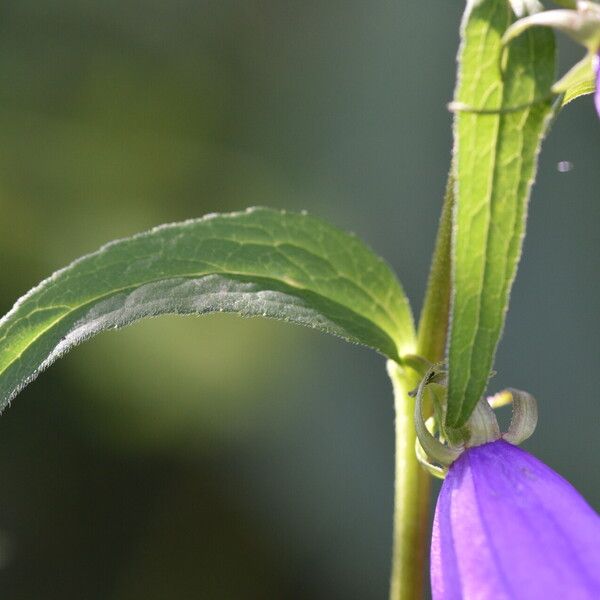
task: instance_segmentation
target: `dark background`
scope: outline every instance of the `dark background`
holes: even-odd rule
[[[448,166],[451,118],[445,107],[452,94],[462,1],[254,0],[4,0],[0,9],[0,309],[7,312],[16,298],[49,273],[108,240],[171,221],[258,204],[308,210],[360,235],[395,267],[415,307],[420,306]],[[5,600],[266,599],[385,599],[391,547],[393,453],[392,400],[382,358],[370,351],[279,323],[220,316],[197,319],[163,318],[101,336],[67,356],[26,389],[0,420],[0,593]],[[564,110],[545,145],[531,207],[528,236],[491,391],[510,385],[533,392],[540,402],[540,425],[526,447],[573,482],[596,508],[600,505],[598,378],[598,248],[600,124],[588,97]],[[583,52],[565,43],[562,69]],[[560,173],[558,162],[571,161],[572,171]]]

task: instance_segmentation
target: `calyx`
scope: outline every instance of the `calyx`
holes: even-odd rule
[[[417,458],[430,473],[443,479],[449,467],[467,448],[482,445],[502,438],[512,444],[518,445],[532,435],[537,424],[538,413],[536,399],[527,392],[510,388],[490,397],[482,397],[465,425],[459,429],[452,430],[444,427],[446,407],[446,373],[442,366],[434,365],[425,374],[416,390],[411,395],[415,395],[415,410],[414,415],[417,438],[415,446]],[[502,434],[493,409],[513,403],[512,417],[508,430]]]

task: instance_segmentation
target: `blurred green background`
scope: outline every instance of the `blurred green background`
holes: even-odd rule
[[[256,204],[308,210],[362,236],[396,268],[415,307],[421,302],[449,158],[451,118],[445,107],[452,94],[461,1],[255,0],[5,0],[0,7],[0,307],[5,313],[19,295],[54,270],[107,241],[163,223]],[[5,600],[306,599],[378,599],[386,597],[391,545],[393,452],[392,400],[382,358],[367,350],[288,325],[220,316],[197,319],[162,318],[98,337],[63,359],[26,389],[0,420],[0,593]],[[572,481],[596,508],[600,505],[597,370],[598,357],[599,125],[589,97],[564,110],[546,143],[531,207],[528,237],[491,391],[510,385],[533,392],[540,402],[540,425],[526,447]],[[579,57],[579,49],[563,45],[562,69]],[[560,161],[572,162],[572,171],[558,172]]]

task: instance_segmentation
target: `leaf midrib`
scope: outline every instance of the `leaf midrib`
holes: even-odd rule
[[[26,351],[40,338],[74,313],[124,292],[135,290],[142,286],[169,280],[184,279],[191,280],[216,275],[245,278],[254,277],[264,281],[286,286],[298,291],[320,295],[332,304],[339,306],[353,314],[359,319],[368,321],[392,342],[393,346],[397,349],[399,344],[391,335],[372,320],[357,312],[347,305],[322,295],[309,288],[296,285],[289,281],[244,273],[230,271],[218,271],[189,274],[179,274],[175,277],[164,277],[146,280],[137,284],[114,289],[109,292],[90,299],[76,306],[71,306],[68,311],[61,315],[37,333],[35,337],[28,339],[26,344],[15,357],[8,361],[5,367],[0,370],[0,377],[15,363],[19,360]],[[15,321],[2,337],[0,342],[4,340],[16,324],[38,311],[45,310],[49,308],[58,308],[55,306],[42,308],[38,307]]]

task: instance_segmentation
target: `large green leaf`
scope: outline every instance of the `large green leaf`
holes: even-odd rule
[[[533,28],[512,42],[504,55],[501,38],[514,19],[508,0],[470,0],[463,20],[458,79],[455,101],[455,202],[453,241],[453,292],[449,348],[449,378],[447,422],[448,427],[459,427],[465,423],[486,387],[497,345],[503,326],[511,288],[521,251],[528,199],[535,172],[540,143],[552,113],[551,90],[555,69],[554,35],[546,29]]]
[[[404,353],[414,351],[413,321],[408,303],[401,287],[389,267],[356,237],[338,230],[313,217],[259,208],[240,213],[210,216],[182,223],[162,226],[140,235],[114,242],[58,271],[22,298],[0,323],[0,409],[4,408],[14,395],[43,369],[76,344],[105,329],[122,327],[144,317],[168,313],[201,314],[217,311],[275,318],[306,325],[374,348],[396,361]]]

